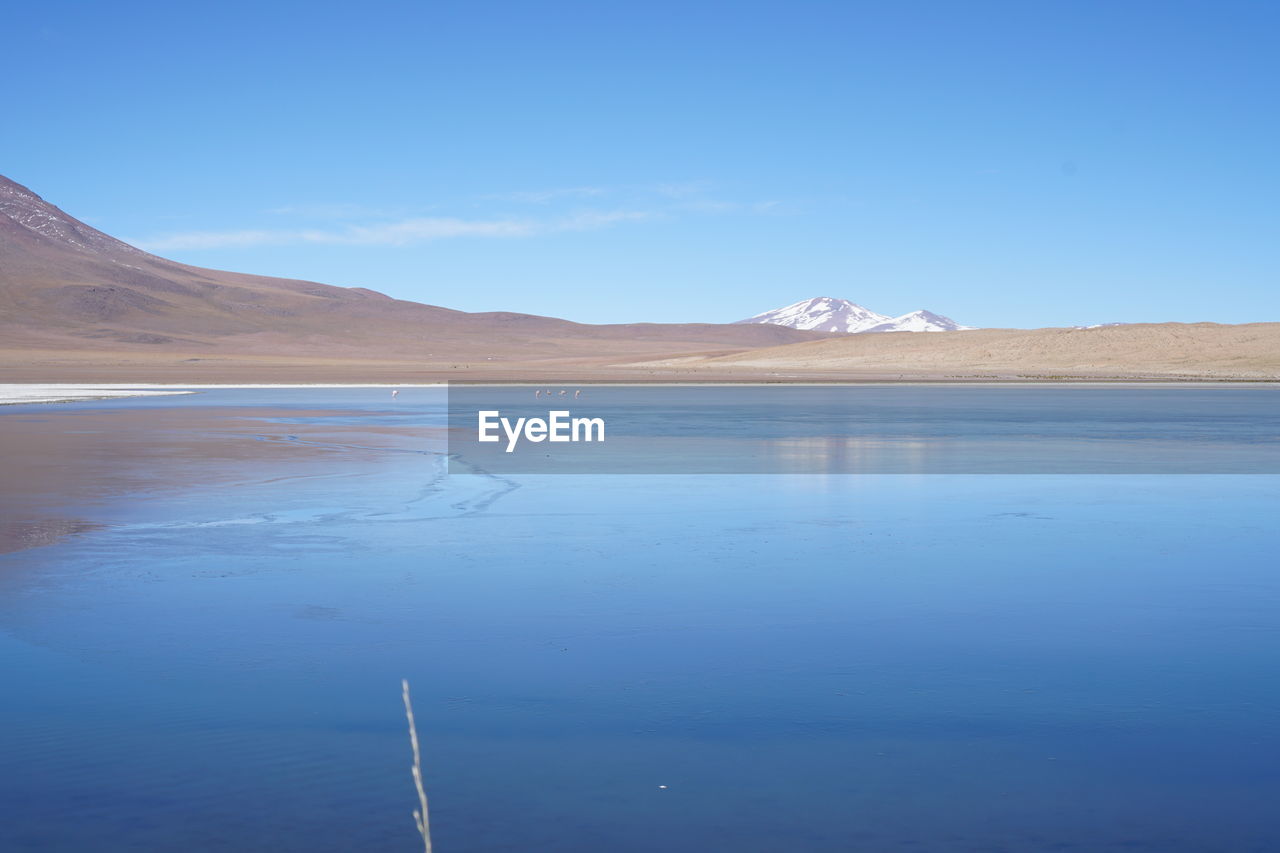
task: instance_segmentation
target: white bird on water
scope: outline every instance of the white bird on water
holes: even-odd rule
[[[397,389],[393,389],[391,393],[391,395],[392,399],[396,399],[398,396],[399,390]]]

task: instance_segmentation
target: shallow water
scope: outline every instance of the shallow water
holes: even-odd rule
[[[1259,851],[1280,849],[1280,773],[1274,761],[1280,729],[1280,582],[1276,576],[1280,478],[1273,475],[446,475],[441,392],[406,390],[393,407],[377,389],[315,391],[219,391],[178,398],[24,407],[0,414],[0,442],[9,418],[35,418],[48,431],[98,429],[118,415],[166,429],[165,411],[264,408],[259,426],[244,418],[218,438],[223,464],[149,460],[145,478],[122,455],[114,493],[69,498],[67,512],[98,526],[49,545],[0,556],[0,851],[410,851],[417,845],[399,679],[411,680],[424,750],[437,851],[680,851]]]

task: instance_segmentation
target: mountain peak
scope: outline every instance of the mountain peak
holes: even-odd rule
[[[949,331],[969,329],[946,317],[923,309],[896,317],[880,314],[843,298],[820,296],[794,303],[785,307],[762,313],[738,322],[779,325],[797,329],[854,334],[868,332],[911,331]]]
[[[0,174],[0,228],[8,231],[17,238],[57,243],[81,252],[112,257],[122,255],[151,257],[144,252],[91,227],[69,215],[24,186]]]
[[[869,332],[893,332],[897,331],[918,332],[932,332],[969,330],[973,327],[964,326],[947,317],[924,309],[920,309],[900,316],[874,327],[863,330]]]
[[[762,313],[738,322],[744,324],[770,324],[805,330],[845,333],[854,333],[888,321],[889,317],[879,314],[848,300],[834,297],[820,296],[794,303],[785,307]]]

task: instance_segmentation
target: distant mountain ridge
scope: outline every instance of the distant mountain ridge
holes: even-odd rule
[[[728,324],[690,323],[582,324],[556,318],[509,312],[470,313],[394,298],[371,290],[200,268],[152,255],[83,223],[24,186],[0,175],[0,349],[109,352],[166,350],[202,354],[414,359],[464,368],[467,363],[521,359],[571,359],[640,354],[731,350],[811,340],[824,335],[779,327],[749,328]]]
[[[848,300],[834,297],[816,297],[759,314],[736,323],[741,324],[768,324],[803,330],[845,334],[856,334],[872,332],[931,332],[969,330],[974,327],[964,326],[947,317],[922,309],[896,317],[880,314]]]

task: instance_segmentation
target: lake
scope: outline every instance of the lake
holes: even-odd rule
[[[283,389],[207,390],[188,396],[0,408],[4,508],[16,548],[0,558],[0,851],[408,851],[419,849],[400,679],[412,683],[437,852],[534,851],[1272,851],[1280,848],[1280,680],[1280,440],[1280,388],[1258,387],[851,387],[690,391],[678,417],[658,418],[650,395],[644,425],[628,429],[623,399],[600,403],[635,450],[600,466],[457,464],[446,439],[454,410],[443,389]],[[757,404],[770,392],[806,395],[788,411],[831,413],[818,423]]]

